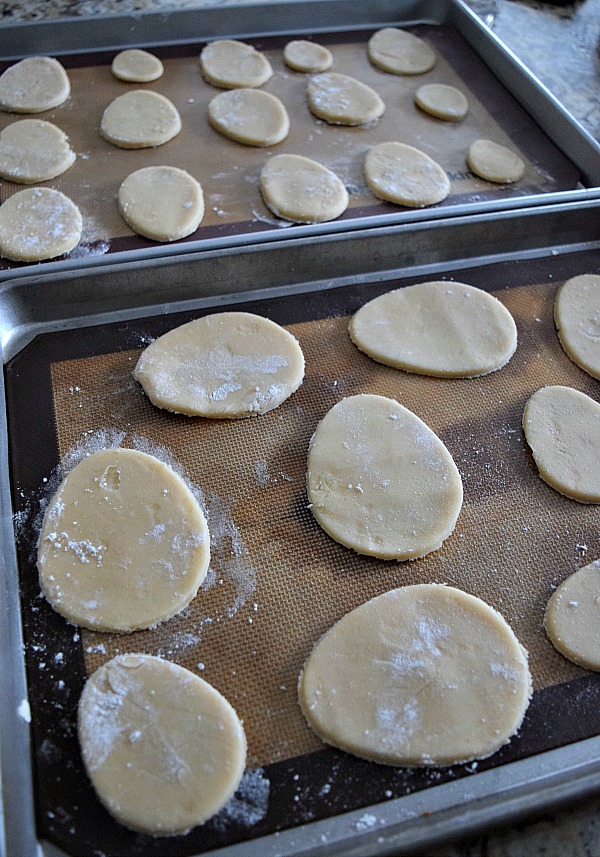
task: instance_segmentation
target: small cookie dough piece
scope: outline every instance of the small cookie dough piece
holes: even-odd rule
[[[366,154],[364,171],[366,180],[374,194],[380,199],[409,207],[422,207],[439,203],[448,196],[451,186],[448,176],[439,164],[419,149],[397,142],[389,142],[376,145]]]
[[[307,91],[307,100],[310,111],[317,117],[331,124],[354,126],[364,124],[379,118],[384,113],[385,104],[378,94],[367,85],[351,77],[331,72],[316,76],[309,81]]]
[[[600,380],[600,275],[585,274],[571,278],[564,283],[556,298],[554,308],[554,317],[560,342],[567,355],[581,368],[593,377]]]
[[[369,39],[367,50],[369,59],[375,66],[385,71],[400,75],[415,75],[424,73],[433,68],[436,62],[436,54],[428,44],[418,37],[406,31],[396,28],[385,28],[378,31]]]
[[[0,77],[0,109],[10,112],[21,113],[33,113],[44,112],[60,105],[67,99],[70,93],[70,81],[64,68],[55,58],[39,56],[27,58],[9,67]]]
[[[326,742],[361,757],[390,765],[443,766],[489,757],[510,740],[521,724],[533,690],[526,652],[502,616],[482,600],[457,589],[437,584],[420,584],[388,591],[348,613],[320,639],[308,659],[299,680],[300,705],[309,725]]]
[[[86,457],[68,473],[47,508],[39,540],[37,563],[42,591],[54,609],[72,622],[94,630],[124,632],[151,627],[179,613],[194,597],[208,570],[210,554],[208,529],[204,515],[196,499],[183,480],[167,465],[152,456],[135,450],[119,448],[102,450]]]
[[[536,391],[529,399],[524,410],[523,423],[524,432],[541,478],[561,494],[583,503],[600,503],[600,404],[581,392],[565,386],[547,386]]]
[[[325,47],[317,43],[304,40],[294,40],[286,44],[283,51],[283,58],[286,65],[294,70],[307,73],[324,72],[332,66],[333,62],[333,57],[330,51]]]
[[[269,147],[282,141],[288,135],[290,124],[287,112],[283,104],[276,96],[260,90],[250,89],[236,89],[216,95],[209,104],[208,111],[209,122],[213,128],[224,136],[245,145],[261,147]]]
[[[388,292],[367,303],[352,316],[349,328],[350,337],[359,349],[379,362],[411,372],[442,377],[465,378],[480,376],[498,370],[510,360],[517,347],[517,330],[513,317],[500,301],[483,290],[456,281],[433,281]]]
[[[266,318],[245,312],[223,312],[202,317],[172,330],[157,339],[143,351],[134,370],[134,375],[153,404],[177,413],[214,418],[237,418],[262,414],[279,406],[300,386],[304,373],[304,357],[297,340],[285,329]]]
[[[307,472],[307,490],[311,510],[318,523],[333,539],[361,554],[400,561],[416,559],[436,550],[453,531],[462,505],[463,494],[461,477],[449,452],[437,435],[415,414],[394,400],[377,395],[363,394],[343,399],[328,412],[318,425],[310,443]]]
[[[76,205],[64,194],[54,189],[35,187],[20,191],[8,198],[0,208],[0,256],[15,261],[36,262],[54,258],[70,252],[80,242],[82,230],[82,216]]]
[[[465,117],[468,111],[468,101],[464,94],[457,88],[444,84],[433,83],[424,85],[418,88],[414,97],[415,103],[425,112],[437,118],[449,121],[460,121]]]
[[[572,574],[556,589],[549,601],[545,614],[544,625],[549,638],[557,650],[567,658],[578,665],[591,670],[600,671],[600,560],[596,560]]]
[[[317,162],[299,155],[281,154],[270,158],[261,171],[261,191],[265,203],[276,216],[299,223],[317,223],[332,220],[340,216],[347,208],[349,199],[345,186],[339,178],[329,169]]]
[[[218,40],[207,45],[200,54],[200,65],[203,76],[210,83],[218,87],[229,89],[244,87],[254,88],[262,85],[271,78],[273,71],[270,63],[266,56],[250,45],[236,40]]]
[[[242,778],[246,759],[246,740],[242,724],[230,703],[210,684],[182,666],[145,654],[124,654],[113,658],[94,672],[86,683],[78,705],[78,734],[85,767],[100,801],[118,821],[132,829],[156,836],[183,834],[206,821],[221,809],[234,794]]]
[[[156,92],[145,90],[134,90],[119,96],[110,103],[103,113],[100,128],[100,132],[103,138],[117,147],[130,149],[154,147],[166,143],[181,131],[181,120],[178,110],[167,98]]]
[[[111,71],[116,78],[128,82],[142,83],[154,81],[162,76],[164,72],[164,66],[160,59],[145,50],[137,49],[128,49],[122,51],[115,56],[111,65]]]
[[[200,185],[187,171],[171,166],[151,166],[133,172],[124,180],[119,189],[118,198],[119,211],[129,226],[139,234],[156,241],[174,241],[188,236],[198,228],[204,213],[203,191]]]
[[[477,176],[491,182],[504,184],[515,182],[522,178],[525,171],[525,165],[523,161],[517,154],[506,147],[489,140],[480,139],[472,143],[468,150],[467,157],[467,165]]]
[[[0,176],[16,183],[35,183],[52,179],[66,171],[76,161],[76,156],[70,147],[67,135],[62,130],[52,123],[37,119],[24,119],[13,123],[0,132]]]

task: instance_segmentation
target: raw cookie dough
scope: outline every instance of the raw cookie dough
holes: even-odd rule
[[[600,379],[600,275],[586,274],[573,277],[566,281],[557,296],[554,307],[554,316],[560,342],[567,355],[581,368],[595,378]]]
[[[76,156],[70,147],[67,135],[59,128],[53,124],[39,119],[24,119],[13,123],[0,132],[0,176],[13,182],[27,184],[49,180],[65,172],[76,161]]]
[[[375,33],[369,40],[367,50],[370,61],[379,68],[385,71],[401,75],[415,75],[424,73],[433,68],[436,62],[436,54],[428,44],[418,37],[406,31],[396,28],[385,28]]]
[[[0,207],[0,255],[5,258],[17,261],[35,262],[54,258],[70,252],[80,241],[82,230],[82,216],[76,205],[64,194],[54,189],[35,187],[22,190],[9,197]]]
[[[133,172],[124,180],[119,189],[118,200],[119,210],[124,219],[133,230],[146,237],[158,241],[174,241],[188,236],[198,228],[204,213],[203,191],[200,185],[187,171],[171,166],[149,166]]]
[[[364,172],[368,184],[377,197],[394,203],[411,207],[421,207],[436,204],[447,197],[451,187],[449,177],[440,165],[423,152],[411,146],[397,142],[389,142],[376,145],[366,155]]]
[[[333,63],[333,57],[330,51],[325,47],[317,43],[304,40],[295,40],[287,43],[284,48],[283,53],[283,58],[286,65],[294,70],[307,73],[314,72],[321,72],[325,71],[331,67]]]
[[[273,71],[269,60],[252,46],[236,40],[218,40],[207,45],[200,54],[200,65],[203,76],[210,83],[222,88],[231,89],[241,87],[259,87],[272,77]]]
[[[467,165],[476,175],[488,181],[498,183],[512,183],[522,178],[525,170],[525,165],[522,159],[515,153],[506,147],[489,140],[480,139],[472,143],[468,150],[467,157]]]
[[[166,143],[178,134],[181,129],[181,119],[176,107],[166,98],[160,94],[149,90],[133,90],[122,95],[113,100],[104,111],[100,127],[102,137],[117,147],[131,149],[154,147]]]
[[[434,83],[423,85],[417,89],[414,98],[416,104],[424,111],[437,118],[450,121],[459,121],[465,117],[468,111],[468,100],[462,92],[454,87],[443,84]]]
[[[156,836],[182,834],[207,820],[220,810],[234,794],[242,778],[246,757],[246,740],[242,724],[229,702],[211,685],[182,666],[145,654],[124,654],[113,658],[94,672],[85,685],[78,707],[78,734],[85,766],[100,801],[117,820],[132,829]]]
[[[179,413],[215,418],[237,418],[262,414],[279,406],[300,386],[304,373],[304,357],[297,340],[282,327],[266,318],[245,312],[223,312],[202,317],[172,330],[157,339],[143,351],[134,370],[134,376],[154,405]]]
[[[416,766],[448,765],[486,758],[508,742],[520,727],[532,693],[527,654],[502,616],[478,598],[451,587],[425,583],[392,590],[365,603],[343,617],[319,641],[307,661],[299,683],[300,706],[310,726],[326,742],[361,757],[387,764]]]
[[[282,141],[289,133],[289,118],[283,103],[275,96],[263,91],[254,89],[235,89],[220,94],[213,98],[209,104],[208,111],[209,122],[214,129],[226,137],[242,144],[260,147],[272,146]]]
[[[184,482],[170,467],[152,456],[135,450],[119,448],[102,450],[86,457],[68,473],[47,508],[39,541],[37,562],[42,591],[54,609],[72,622],[94,630],[125,632],[151,627],[179,613],[194,597],[207,572],[210,558],[209,535],[205,517],[196,499]]]
[[[310,443],[307,472],[307,492],[311,510],[318,523],[336,541],[362,554],[401,561],[419,558],[438,548],[453,531],[461,508],[463,495],[461,477],[449,452],[437,435],[415,414],[394,400],[376,395],[364,394],[343,399],[328,412],[318,425]]]
[[[600,560],[596,560],[572,574],[557,588],[548,602],[544,622],[547,634],[556,649],[568,659],[585,668],[600,672]]]
[[[385,105],[379,95],[367,85],[351,77],[331,72],[316,76],[309,81],[307,91],[307,100],[310,111],[317,117],[329,123],[352,126],[364,124],[378,118],[384,113]]]
[[[412,372],[443,377],[466,378],[488,374],[504,366],[514,354],[517,344],[517,329],[512,316],[499,300],[483,290],[456,281],[433,281],[391,291],[370,301],[355,313],[349,325],[350,337],[357,347],[379,362]]]
[[[536,391],[529,399],[524,410],[523,425],[525,436],[542,479],[561,494],[583,503],[600,503],[600,404],[581,392],[565,386],[547,386]]]
[[[128,82],[142,83],[154,81],[162,76],[164,72],[164,66],[160,59],[145,50],[137,49],[128,49],[122,51],[115,56],[111,65],[111,71],[116,78]]]
[[[348,206],[348,194],[342,181],[329,169],[317,162],[299,155],[281,154],[270,158],[261,171],[261,191],[265,203],[275,215],[298,223],[316,223],[332,220],[340,216]]]
[[[36,113],[45,111],[61,105],[70,95],[70,83],[66,71],[55,58],[40,56],[27,58],[9,67],[0,77],[0,109],[10,112],[21,113]]]

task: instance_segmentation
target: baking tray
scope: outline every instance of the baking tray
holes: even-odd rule
[[[600,146],[565,111],[547,91],[460,0],[383,0],[361,5],[348,0],[322,0],[318,2],[247,4],[115,17],[38,22],[0,27],[0,69],[26,54],[49,53],[61,58],[72,79],[72,94],[65,104],[42,115],[64,128],[79,156],[72,168],[49,184],[71,196],[82,210],[85,225],[81,244],[68,257],[35,265],[40,271],[72,269],[236,245],[246,245],[495,210],[526,207],[535,203],[577,200],[600,192]],[[225,36],[244,39],[267,53],[274,67],[274,76],[263,88],[282,98],[291,116],[291,132],[284,142],[267,150],[227,141],[210,128],[206,119],[207,102],[219,91],[202,80],[196,58],[206,41]],[[115,50],[134,45],[150,48],[164,59],[165,76],[146,86],[171,98],[182,115],[183,130],[174,140],[155,149],[120,150],[101,139],[97,129],[104,108],[115,97],[136,86],[115,80],[109,69]],[[152,242],[134,234],[119,216],[115,200],[120,183],[133,169],[163,162],[187,169],[202,182],[207,205],[203,222],[194,235],[172,244]],[[335,57],[334,70],[355,76],[377,89],[388,106],[382,119],[367,127],[343,128],[318,121],[307,111],[305,94],[307,77],[284,67],[281,50],[288,39],[302,34],[328,44]],[[350,207],[339,220],[319,225],[292,225],[274,217],[262,201],[258,185],[261,166],[274,152],[294,152],[318,159],[336,171],[350,190]],[[377,200],[366,185],[361,165],[370,145],[396,138],[423,149],[446,168],[453,184],[449,198],[437,205],[416,211]],[[373,67],[366,57],[366,41],[377,28],[400,24],[429,41],[438,52],[438,64],[431,72],[415,77],[392,76]],[[488,137],[518,149],[526,163],[526,176],[514,185],[497,186],[474,177],[465,165],[465,152],[477,137]],[[426,81],[452,82],[468,94],[471,111],[462,123],[442,122],[419,112],[412,102],[415,88]],[[0,260],[0,280],[22,275],[33,266]],[[2,182],[0,200],[21,189],[18,184]],[[13,114],[0,113],[0,129],[18,118]]]
[[[545,383],[567,383],[599,399],[598,382],[579,370],[560,349],[552,320],[552,300],[563,279],[582,272],[600,272],[599,202],[591,201],[363,231],[313,240],[295,240],[87,270],[21,278],[0,285],[0,316],[5,388],[1,445],[4,477],[1,483],[0,695],[5,705],[0,731],[6,857],[61,854],[162,857],[215,853],[234,855],[407,853],[586,793],[600,785],[600,677],[569,663],[551,647],[540,625],[552,586],[600,554],[599,509],[562,498],[538,478],[520,429],[521,414],[528,395]],[[374,765],[322,745],[305,725],[296,702],[297,674],[316,639],[348,609],[389,588],[419,581],[448,582],[480,595],[500,610],[529,649],[536,691],[519,736],[494,756],[477,764],[425,771]],[[40,506],[56,486],[59,458],[95,444],[140,444],[175,458],[204,493],[213,537],[213,583],[181,617],[150,631],[120,637],[81,631],[60,618],[40,596],[34,557]],[[233,809],[185,837],[157,840],[124,830],[101,808],[83,772],[74,728],[77,702],[86,675],[117,651],[154,651],[198,671],[226,694],[244,719],[249,742],[249,772]],[[418,413],[446,441],[464,480],[465,502],[456,530],[440,550],[412,563],[385,563],[350,552],[321,532],[307,509],[304,478],[308,440],[319,418],[338,400],[357,391],[390,394]],[[227,307],[255,311],[288,326],[299,338],[308,360],[304,385],[280,408],[255,420],[195,421],[152,408],[130,377],[137,355],[151,338],[190,318]],[[465,281],[495,292],[515,315],[520,346],[508,366],[486,378],[454,381],[410,375],[375,363],[354,348],[347,337],[347,317],[370,297],[405,284],[440,277]]]

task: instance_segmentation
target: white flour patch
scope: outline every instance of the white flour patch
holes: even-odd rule
[[[270,791],[270,782],[264,775],[263,769],[259,768],[252,770],[247,770],[244,775],[236,793],[211,822],[217,830],[223,831],[232,823],[249,827],[255,825],[266,815]]]

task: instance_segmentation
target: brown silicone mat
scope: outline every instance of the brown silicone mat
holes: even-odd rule
[[[62,57],[72,83],[72,94],[64,104],[37,117],[53,122],[66,132],[78,157],[68,172],[45,184],[65,192],[79,206],[85,220],[82,241],[70,257],[78,257],[160,246],[133,233],[119,215],[116,203],[118,188],[127,175],[140,167],[167,164],[186,169],[203,184],[206,214],[200,227],[186,242],[276,231],[291,224],[275,218],[263,204],[258,184],[261,168],[271,154],[287,152],[309,156],[333,169],[349,188],[350,206],[343,219],[397,214],[407,209],[377,200],[366,184],[363,173],[364,156],[372,145],[395,139],[423,150],[441,164],[451,177],[452,191],[442,207],[565,190],[576,187],[578,173],[479,59],[458,33],[447,25],[423,25],[407,28],[435,46],[439,59],[433,71],[412,78],[388,74],[371,65],[365,51],[370,32],[319,35],[319,41],[329,45],[334,55],[333,71],[354,76],[378,91],[386,105],[386,112],[377,123],[353,128],[328,125],[312,116],[306,105],[307,76],[288,69],[282,62],[282,49],[287,39],[271,38],[251,42],[268,55],[275,73],[262,89],[280,97],[290,114],[291,129],[286,141],[268,149],[250,147],[225,139],[209,126],[206,118],[208,102],[221,91],[202,80],[197,59],[202,43],[155,51],[165,63],[165,76],[147,85],[126,84],[114,78],[109,68],[114,53],[79,57]],[[183,129],[176,138],[154,149],[122,150],[101,139],[98,129],[104,108],[116,97],[132,89],[144,87],[162,93],[174,103],[181,114]],[[471,175],[464,161],[469,144],[479,138],[488,138],[517,150],[526,162],[525,177],[514,185],[497,186]],[[445,82],[460,88],[469,98],[468,116],[461,123],[445,122],[424,114],[412,103],[415,90],[425,82]],[[11,182],[1,182],[1,202],[24,187]],[[1,113],[0,130],[20,118],[14,114]],[[1,260],[0,269],[19,264]]]

